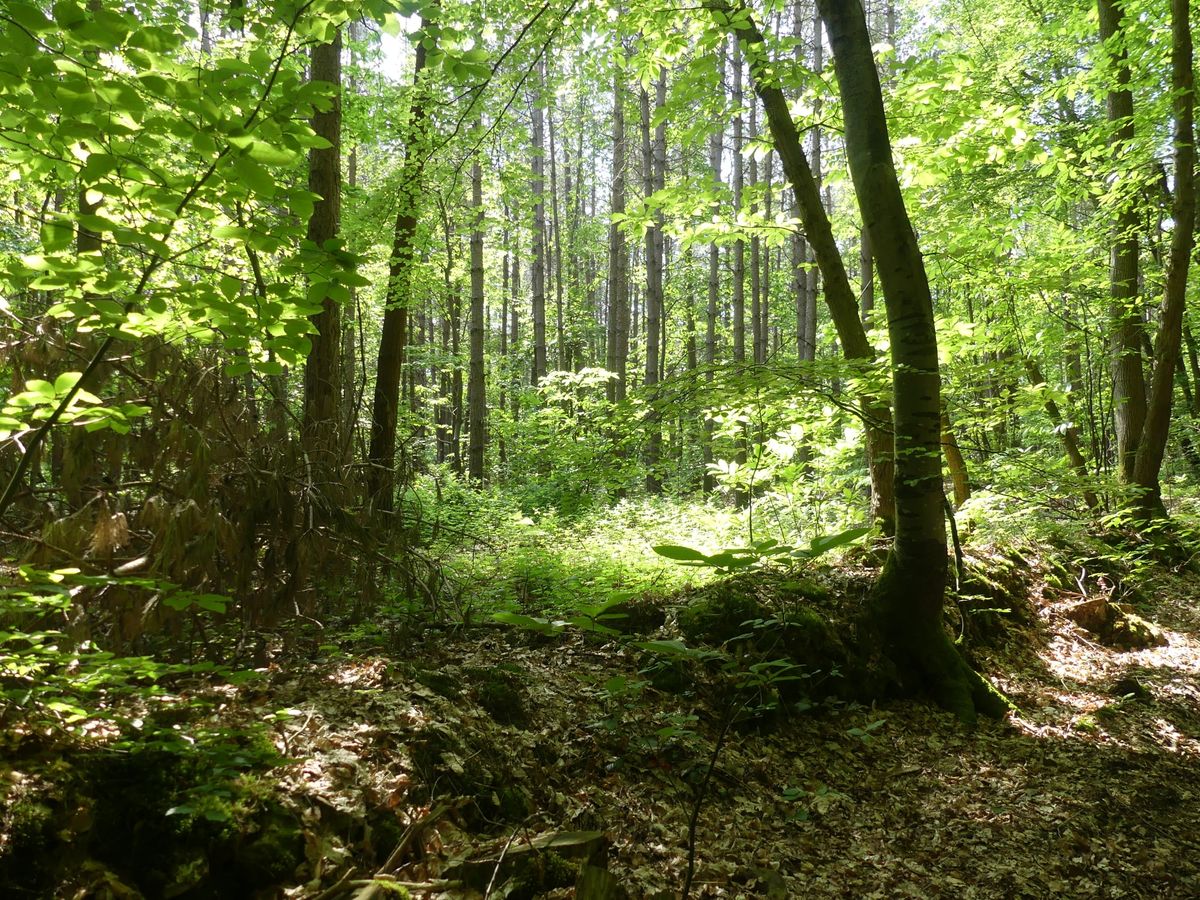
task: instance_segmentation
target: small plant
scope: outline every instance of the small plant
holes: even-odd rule
[[[856,527],[834,534],[813,538],[806,549],[783,544],[773,539],[764,540],[745,547],[723,549],[715,554],[706,554],[693,548],[679,545],[658,545],[653,548],[656,553],[683,565],[715,568],[724,575],[740,570],[754,570],[774,562],[810,562],[835,549],[847,545],[869,533],[871,527]]]

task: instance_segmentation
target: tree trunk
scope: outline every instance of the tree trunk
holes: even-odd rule
[[[884,289],[893,368],[895,436],[896,538],[870,600],[873,625],[907,690],[924,691],[965,720],[973,720],[978,712],[1000,716],[1007,704],[960,656],[942,625],[946,564],[946,543],[940,456],[940,391],[937,346],[930,289],[920,253],[897,181],[882,99],[882,93],[860,0],[818,0],[818,7],[830,38],[843,106],[846,152],[863,222],[869,231]]]
[[[626,291],[627,251],[623,234],[615,220],[609,225],[608,330],[609,335],[608,368],[616,377],[608,384],[608,399],[612,402],[619,402],[625,399],[629,332],[629,314]],[[625,214],[625,128],[622,90],[619,73],[613,76],[613,134],[611,211],[615,217]]]
[[[644,238],[647,280],[646,293],[646,325],[644,385],[652,390],[660,381],[659,358],[663,303],[663,214],[659,209],[654,212],[653,222],[646,232]],[[660,140],[665,143],[665,123],[658,123],[651,141],[651,111],[649,93],[643,88],[640,97],[643,189],[647,200],[659,189],[660,166],[666,161],[660,161],[658,149]],[[651,406],[645,418],[647,437],[643,458],[646,470],[645,489],[652,494],[661,493],[662,485],[657,470],[661,448],[661,432],[658,413]],[[655,108],[659,108],[665,99],[665,70],[657,81]],[[646,401],[652,405],[655,399],[651,392]]]
[[[1161,496],[1160,473],[1169,434],[1175,365],[1180,353],[1189,264],[1194,242],[1196,153],[1194,143],[1193,51],[1189,20],[1189,0],[1172,0],[1172,87],[1175,124],[1174,151],[1175,186],[1172,206],[1173,230],[1160,320],[1155,345],[1155,361],[1150,398],[1141,438],[1137,448],[1132,481],[1140,489],[1134,506],[1144,518],[1165,514]]]
[[[742,212],[744,183],[743,124],[742,109],[744,101],[743,90],[743,55],[736,33],[732,57],[733,76],[732,85],[732,98],[734,109],[732,144],[732,197],[734,218],[739,221],[743,216]],[[745,361],[745,239],[739,235],[733,245],[732,288],[733,343],[733,361],[738,364]]]
[[[1111,339],[1113,401],[1119,473],[1125,482],[1134,481],[1134,464],[1146,417],[1146,389],[1142,359],[1141,340],[1144,328],[1138,294],[1138,214],[1132,202],[1122,202],[1116,215],[1110,264],[1110,288],[1113,328]],[[1100,39],[1106,46],[1116,85],[1107,94],[1107,115],[1112,131],[1110,142],[1114,167],[1121,166],[1134,138],[1133,105],[1128,58],[1123,42],[1123,12],[1115,0],[1097,0]]]
[[[321,298],[321,312],[311,318],[316,331],[310,337],[312,344],[304,369],[304,399],[302,429],[302,444],[313,466],[316,479],[325,487],[338,483],[338,470],[341,453],[339,404],[341,399],[341,304],[326,291]],[[340,155],[341,151],[341,33],[338,29],[332,42],[314,45],[311,52],[310,81],[331,84],[334,90],[330,108],[314,112],[312,123],[314,132],[329,143],[328,147],[311,149],[309,156],[309,190],[321,198],[315,202],[308,224],[306,237],[316,245],[320,253],[327,253],[338,236],[340,221],[341,191]],[[333,257],[329,254],[326,264],[333,269]]]
[[[716,357],[716,329],[720,288],[720,246],[715,241],[709,245],[708,264],[706,319],[704,358],[706,383],[711,384],[714,378],[714,368]],[[709,164],[715,192],[719,197],[722,184],[721,175],[723,151],[724,129],[723,124],[711,134],[709,146]],[[715,487],[715,479],[709,468],[713,461],[712,442],[715,423],[706,416],[704,424],[702,459],[704,467],[702,488],[705,493],[711,493]],[[718,71],[718,83],[723,89],[726,66],[725,42],[722,43],[717,65]]]
[[[951,477],[955,508],[961,507],[971,495],[969,477],[966,463],[954,433],[947,406],[943,398],[941,402],[940,426],[942,447]]]
[[[875,353],[868,341],[860,318],[856,295],[852,289],[819,192],[784,95],[771,71],[771,61],[766,54],[764,37],[751,16],[739,21],[737,31],[752,54],[749,59],[751,75],[770,127],[775,148],[799,206],[800,217],[815,259],[823,274],[825,286],[824,295],[845,357],[866,366],[874,363]],[[872,517],[888,533],[892,533],[895,514],[891,412],[886,404],[868,396],[861,402],[866,431],[866,450],[871,479]],[[722,0],[708,0],[708,7],[723,25],[728,25],[733,9]]]
[[[407,340],[407,319],[422,164],[420,138],[425,122],[423,79],[426,55],[424,45],[418,42],[415,53],[414,90],[406,138],[406,154],[399,180],[398,212],[395,226],[378,359],[372,411],[371,438],[368,456],[367,497],[372,508],[383,513],[393,510],[396,467],[397,429],[401,381]]]
[[[547,371],[545,304],[545,216],[544,189],[544,114],[542,103],[545,85],[544,62],[538,62],[538,92],[533,99],[532,118],[532,169],[531,190],[534,200],[532,263],[532,314],[534,335],[533,360],[531,384],[537,387]]]
[[[811,263],[806,272],[807,281],[805,295],[805,333],[806,337],[805,358],[810,361],[815,361],[818,343],[817,299],[819,295],[819,285],[822,269],[816,255],[816,248],[810,240]],[[815,124],[810,130],[810,160],[814,185],[819,197],[823,181],[822,158],[822,135],[820,126]],[[822,73],[824,66],[821,22],[818,14],[814,9],[813,28],[813,47],[812,68],[815,73]],[[823,102],[822,94],[817,90],[813,100],[813,114],[816,121],[820,120]],[[829,205],[825,202],[824,207],[827,215]]]
[[[475,210],[475,219],[470,239],[471,295],[469,334],[468,423],[468,478],[475,485],[483,484],[486,443],[486,393],[484,359],[484,236],[483,232],[485,212],[482,195],[482,168],[477,158],[472,167],[472,203]]]
[[[569,366],[569,354],[564,332],[564,283],[563,260],[559,203],[556,152],[556,133],[554,117],[553,94],[551,94],[551,104],[548,109],[547,117],[549,145],[551,227],[553,238],[553,261],[555,301],[556,367],[560,370],[567,370]],[[570,190],[569,167],[566,173],[564,192],[569,198]]]

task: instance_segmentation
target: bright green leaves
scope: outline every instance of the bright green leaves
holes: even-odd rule
[[[724,549],[715,554],[707,554],[689,547],[677,545],[660,545],[653,547],[655,553],[683,565],[713,568],[725,573],[743,569],[759,568],[770,561],[810,561],[836,549],[850,544],[871,532],[871,528],[862,526],[829,535],[822,535],[812,539],[808,548],[800,548],[782,544],[778,540],[770,539],[757,542],[747,547]]]
[[[53,383],[42,379],[31,379],[25,382],[25,390],[8,397],[0,411],[0,442],[38,422],[46,420],[68,395],[73,393],[69,404],[60,417],[60,422],[79,424],[91,431],[107,428],[123,433],[129,430],[132,419],[148,412],[148,407],[138,404],[123,404],[107,407],[102,406],[99,398],[84,390],[75,390],[81,376],[78,371],[59,374]]]

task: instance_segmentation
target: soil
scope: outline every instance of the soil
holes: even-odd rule
[[[741,576],[738,582],[657,601],[665,615],[641,617],[641,634],[620,637],[566,628],[560,635],[496,626],[433,633],[390,652],[369,653],[348,639],[272,655],[259,677],[239,686],[197,679],[172,685],[159,714],[182,732],[225,735],[226,787],[196,756],[65,743],[51,734],[10,733],[0,773],[5,797],[0,826],[0,883],[4,897],[387,897],[376,873],[416,897],[678,897],[689,865],[689,824],[703,783],[694,841],[693,897],[1200,897],[1200,599],[1189,575],[1159,568],[1141,582],[1136,615],[1153,624],[1166,643],[1134,650],[1105,645],[1067,615],[1089,587],[1036,558],[978,552],[966,568],[962,605],[947,604],[947,622],[972,660],[1018,708],[1005,719],[967,730],[952,716],[912,699],[871,703],[836,685],[847,673],[814,665],[814,648],[843,653],[872,571],[843,566],[796,587],[787,576]],[[739,638],[711,609],[715,595],[756,615],[745,649],[720,658],[701,655],[699,640]],[[746,677],[765,645],[809,655],[784,680]],[[643,642],[678,640],[682,622],[694,653]],[[830,627],[811,626],[816,612]]]

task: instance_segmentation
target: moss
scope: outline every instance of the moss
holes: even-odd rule
[[[411,674],[413,680],[447,699],[456,700],[463,694],[458,679],[448,673],[433,669],[415,668]]]
[[[531,856],[528,863],[522,866],[522,870],[508,881],[504,892],[506,897],[518,900],[531,900],[555,889],[574,886],[578,875],[578,866],[572,863],[553,851],[546,851]]]
[[[523,728],[529,724],[529,718],[524,687],[519,676],[509,669],[498,666],[493,668],[469,668],[463,671],[476,682],[472,691],[475,700],[494,721],[502,725],[511,725]]]
[[[771,618],[771,613],[746,587],[740,580],[729,580],[712,586],[697,600],[679,612],[678,622],[681,633],[689,643],[721,646],[747,633],[750,627],[745,623]]]
[[[235,870],[240,880],[255,888],[262,888],[290,880],[296,869],[304,860],[304,842],[303,833],[295,818],[279,807],[268,811],[258,824],[259,833],[249,841],[240,842],[234,854]]]
[[[666,622],[666,614],[663,609],[661,603],[650,597],[643,596],[632,598],[609,607],[598,619],[599,624],[616,630],[624,634],[648,634],[660,628]]]
[[[8,854],[20,854],[44,849],[53,841],[54,835],[55,812],[49,805],[37,799],[27,799],[13,803],[3,820],[4,830],[10,839]]]
[[[439,792],[468,796],[474,801],[475,809],[483,819],[513,821],[525,818],[529,812],[529,796],[524,786],[513,781],[511,766],[498,747],[483,744],[479,733],[460,733],[438,724],[431,724],[419,732],[409,750],[422,783],[417,793],[419,799],[428,799],[429,791],[435,784]]]
[[[898,565],[893,554],[883,569],[867,605],[860,629],[872,648],[886,657],[894,668],[897,686],[903,694],[927,696],[967,724],[974,724],[979,714],[1000,719],[1012,706],[1006,698],[969,665],[951,641],[938,619],[922,615],[922,606],[929,607],[916,592],[922,583],[911,576],[921,570],[914,559]],[[935,583],[926,589],[940,593],[940,586]]]

